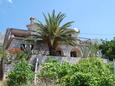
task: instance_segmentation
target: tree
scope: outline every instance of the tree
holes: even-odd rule
[[[26,58],[22,58],[15,66],[13,70],[8,74],[8,86],[25,86],[29,84],[29,82],[32,82],[34,73],[33,72],[31,69],[31,65],[24,59]]]
[[[55,54],[56,49],[59,44],[64,44],[62,43],[67,44],[74,46],[72,45],[76,45],[76,41],[75,37],[71,36],[77,33],[75,30],[71,29],[70,28],[70,27],[73,22],[73,21],[68,22],[64,24],[62,24],[63,19],[64,21],[65,15],[61,12],[60,11],[57,15],[55,12],[55,10],[52,10],[54,11],[50,14],[49,12],[47,15],[43,14],[45,19],[45,23],[43,23],[39,21],[37,23],[38,27],[37,30],[38,36],[37,34],[36,38],[41,40],[48,45],[49,50],[49,54],[51,55],[55,55],[56,53]]]
[[[2,46],[0,46],[0,80],[3,80],[4,75],[3,66],[3,62],[4,54]]]
[[[108,58],[109,60],[113,60],[113,59],[115,55],[115,38],[114,38],[110,41],[104,41],[103,39],[101,46],[100,44],[99,48],[101,51],[103,55],[103,58]]]
[[[6,54],[4,50],[4,47],[1,43],[0,45],[0,80],[3,80],[4,76],[4,57],[5,59]]]
[[[82,54],[83,59],[84,58],[91,57],[96,57],[97,55],[97,53],[99,49],[99,44],[97,40],[92,41],[94,40],[87,40],[82,42],[84,42],[84,44],[81,42],[80,46]]]
[[[95,40],[95,41],[90,43],[89,47],[90,51],[90,55],[88,56],[92,57],[96,57],[97,55],[98,50],[99,52],[99,45],[100,45],[98,41],[99,40]]]

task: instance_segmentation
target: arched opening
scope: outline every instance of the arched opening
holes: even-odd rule
[[[70,53],[71,57],[77,57],[77,52],[75,51],[71,51]]]
[[[70,57],[80,57],[81,55],[79,48],[73,48],[70,53]]]
[[[56,56],[63,56],[63,51],[59,46],[56,50]]]

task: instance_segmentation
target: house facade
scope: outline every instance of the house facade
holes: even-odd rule
[[[5,50],[9,52],[9,53],[13,53],[14,54],[22,50],[23,49],[21,49],[24,44],[25,47],[25,39],[31,36],[37,35],[36,34],[36,32],[35,31],[37,26],[36,25],[34,22],[35,20],[35,18],[31,17],[30,20],[30,24],[27,25],[27,30],[18,29],[14,28],[8,28],[6,31],[5,37],[4,40],[4,46]],[[86,39],[82,40],[79,38],[79,34],[76,34],[71,36],[75,36],[77,41],[78,46],[77,44],[77,46],[63,45],[65,44],[61,45],[63,44],[58,45],[57,49],[56,50],[56,54],[57,56],[72,57],[83,57],[83,53],[81,49],[82,46],[88,42],[88,43],[90,42],[86,41],[90,39]],[[32,51],[34,54],[38,54],[47,55],[49,54],[49,52],[47,44],[43,43],[45,42],[40,41],[35,43],[34,43],[31,45],[29,46],[32,47]],[[78,29],[77,31],[79,31]]]

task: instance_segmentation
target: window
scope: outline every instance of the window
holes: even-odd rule
[[[20,46],[21,50],[24,50],[25,48],[25,44],[21,44]]]
[[[20,46],[21,50],[28,49],[32,50],[34,47],[34,45],[32,44],[21,44]]]

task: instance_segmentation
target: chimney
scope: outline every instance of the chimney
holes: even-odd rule
[[[35,21],[36,20],[35,17],[30,17],[30,23],[31,24],[27,25],[28,30],[31,31],[35,31],[36,30],[36,26]]]
[[[34,24],[35,20],[35,18],[34,17],[30,17],[30,24]]]

